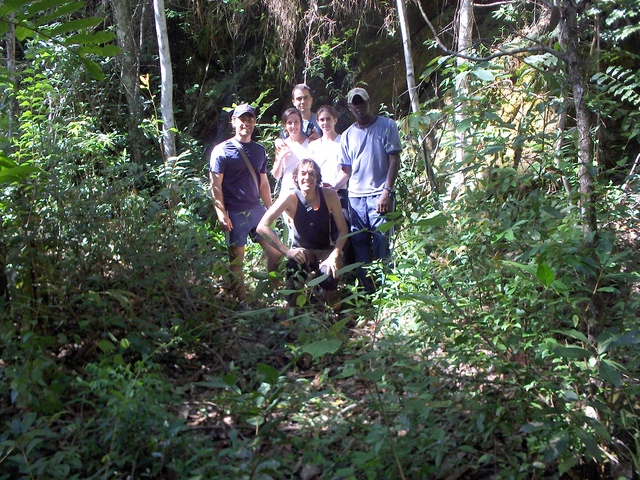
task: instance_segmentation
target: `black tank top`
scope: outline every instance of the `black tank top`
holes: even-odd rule
[[[330,227],[331,223],[331,216],[325,200],[322,188],[318,188],[318,192],[320,203],[317,210],[313,210],[302,194],[301,190],[294,190],[298,198],[298,203],[294,219],[294,233],[293,248],[326,249],[331,249]]]

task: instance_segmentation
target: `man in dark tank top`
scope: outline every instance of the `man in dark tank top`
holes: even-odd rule
[[[327,293],[327,300],[332,301],[338,285],[338,271],[341,265],[341,257],[348,230],[337,193],[332,188],[323,188],[319,166],[313,160],[305,159],[300,161],[293,173],[293,177],[296,189],[288,195],[282,196],[270,207],[262,218],[257,228],[257,232],[262,235],[263,239],[288,259],[287,266],[288,290],[299,285],[292,285],[298,271],[311,272],[328,275],[320,285]],[[285,211],[294,221],[294,231],[292,244],[290,248],[281,241],[270,226]],[[332,243],[332,217],[338,231],[337,240]]]

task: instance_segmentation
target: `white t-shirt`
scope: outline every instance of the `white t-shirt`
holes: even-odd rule
[[[324,136],[310,143],[308,150],[310,155],[316,162],[320,166],[322,178],[322,182],[335,187],[338,179],[338,175],[342,169],[342,155],[340,143],[340,135],[338,135],[335,140],[331,140]]]
[[[295,189],[295,186],[292,175],[295,168],[301,159],[309,158],[310,154],[306,151],[310,143],[307,137],[302,144],[292,141],[289,137],[283,141],[289,147],[290,153],[283,159],[282,168],[282,175],[281,179],[280,195],[288,194]]]

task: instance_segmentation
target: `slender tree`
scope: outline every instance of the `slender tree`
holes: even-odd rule
[[[466,112],[467,106],[465,99],[468,97],[469,81],[467,75],[458,75],[455,86],[458,102],[455,108],[454,121],[456,128],[456,146],[455,150],[456,156],[456,163],[460,169],[464,167],[466,147],[467,140],[465,131],[457,127],[467,116]],[[473,4],[472,0],[459,0],[457,20],[457,51],[462,54],[468,54],[472,46]],[[449,198],[455,198],[458,190],[463,189],[466,180],[463,171],[458,171],[453,175],[449,189]],[[459,55],[457,59],[458,66],[461,67],[468,61],[463,55]]]
[[[141,106],[139,88],[139,57],[134,35],[135,31],[131,6],[128,0],[111,0],[112,9],[117,41],[122,53],[117,57],[120,68],[121,83],[126,99],[129,112],[128,124],[129,142],[132,160],[138,164],[141,160],[141,148],[142,136],[138,127],[141,119]]]
[[[398,19],[400,24],[403,43],[403,47],[406,70],[406,78],[412,113],[418,112],[419,107],[419,101],[416,87],[412,49],[411,40],[406,9],[405,0],[396,0],[397,5]]]
[[[158,45],[161,80],[161,112],[163,123],[163,159],[165,163],[170,162],[176,157],[175,135],[174,132],[175,126],[173,106],[173,77],[171,60],[165,14],[164,0],[153,0],[156,31]]]
[[[591,134],[592,124],[591,116],[586,102],[587,86],[585,71],[587,60],[581,52],[578,44],[580,36],[578,21],[578,10],[586,9],[586,2],[569,0],[561,2],[560,7],[559,37],[564,49],[563,58],[573,96],[573,103],[575,108],[578,152],[577,156],[580,205],[584,241],[588,247],[597,244],[596,234],[597,226],[594,193],[595,172]]]

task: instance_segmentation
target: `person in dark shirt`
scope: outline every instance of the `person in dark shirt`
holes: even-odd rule
[[[241,307],[247,309],[243,270],[243,264],[246,242],[249,237],[261,244],[267,258],[267,270],[276,270],[279,253],[256,233],[256,227],[261,217],[272,202],[270,186],[266,172],[267,159],[265,148],[251,139],[256,123],[256,113],[254,108],[244,103],[236,107],[231,120],[235,133],[234,137],[215,146],[211,154],[209,164],[210,187],[216,213],[222,229],[225,233],[230,260],[230,268],[233,279],[232,287]]]
[[[328,276],[320,285],[327,293],[327,300],[332,301],[338,285],[338,271],[341,265],[341,257],[348,230],[338,195],[334,189],[322,187],[320,167],[312,159],[302,159],[294,170],[293,177],[296,189],[289,194],[280,197],[267,211],[258,224],[257,231],[268,244],[287,257],[287,272],[288,280],[293,279],[297,271],[314,272]],[[293,220],[294,226],[292,248],[287,247],[278,237],[270,226],[285,211]],[[338,231],[337,240],[332,244],[331,220],[333,216]],[[287,288],[293,286],[289,280]]]

